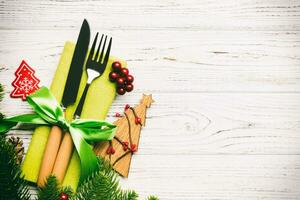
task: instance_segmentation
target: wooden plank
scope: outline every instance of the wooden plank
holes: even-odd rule
[[[130,70],[135,76],[135,91],[141,92],[148,91],[152,93],[199,92],[300,92],[300,87],[300,43],[299,39],[300,35],[298,31],[292,33],[283,31],[275,32],[263,31],[259,32],[211,31],[198,32],[194,31],[146,31],[133,30],[129,31],[115,31],[111,33],[114,39],[112,53],[127,60]],[[30,65],[36,69],[38,77],[42,80],[41,85],[49,85],[55,71],[65,41],[69,39],[76,40],[78,31],[10,31],[0,31],[0,53],[0,80],[7,84],[7,88],[11,90],[10,84],[14,78],[13,74],[22,59],[26,59]],[[37,38],[47,38],[44,40],[37,40]],[[158,80],[162,84],[157,84]]]
[[[231,94],[210,94],[206,93],[198,94],[194,93],[178,94],[160,94],[152,94],[155,101],[147,113],[147,122],[146,127],[142,130],[139,148],[142,149],[141,154],[146,155],[160,155],[160,151],[155,148],[159,145],[161,150],[166,155],[187,154],[192,155],[215,154],[282,154],[300,154],[300,135],[298,134],[300,129],[300,94],[239,94],[235,93]],[[133,105],[138,104],[141,95],[135,92],[126,96],[118,96],[110,111],[108,120],[112,122],[116,120],[113,116],[115,112],[122,112],[126,103]],[[3,102],[1,102],[1,108],[7,115],[11,115],[19,113],[25,113],[30,111],[29,107],[24,103],[19,100],[12,100],[6,96]],[[20,135],[26,139],[30,139],[30,132],[13,131],[13,134]],[[27,145],[29,141],[23,141]],[[11,108],[14,103],[14,109]]]
[[[276,200],[298,200],[300,195],[299,185],[300,187],[300,159],[299,155],[294,156],[286,155],[273,155],[265,156],[254,155],[250,156],[238,155],[206,155],[198,156],[177,154],[179,155],[165,155],[160,145],[155,148],[161,155],[138,155],[143,152],[142,148],[137,155],[133,157],[131,173],[128,179],[123,179],[122,186],[128,188],[135,188],[141,195],[141,199],[146,196],[152,194],[157,194],[162,200],[187,200],[197,200],[201,199],[212,200],[251,200],[255,199]]]
[[[248,156],[240,155],[203,155],[199,156],[183,155],[140,155],[133,156],[131,173],[128,179],[124,179],[120,178],[122,188],[129,189],[133,189],[139,193],[139,199],[145,199],[146,196],[153,195],[157,195],[164,200],[197,200],[201,199],[212,200],[251,200],[255,199],[274,200],[298,200],[300,195],[299,185],[300,185],[299,176],[300,168],[299,155],[292,156],[290,155],[265,155],[261,156],[257,155]],[[32,188],[31,193],[36,194],[35,188]]]
[[[206,0],[200,2],[196,0],[179,1],[167,0],[162,1],[156,0],[151,0],[145,1],[135,0],[123,2],[117,1],[90,1],[86,2],[82,1],[41,1],[12,0],[8,1],[1,1],[0,5],[1,9],[0,17],[1,19],[0,29],[42,29],[46,30],[53,29],[73,29],[77,30],[76,24],[82,21],[83,17],[87,18],[97,30],[171,30],[243,30],[253,31],[264,30],[300,30],[299,13],[299,1],[272,0],[258,1],[247,0],[233,1],[212,1]]]

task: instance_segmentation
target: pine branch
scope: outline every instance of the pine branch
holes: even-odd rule
[[[63,192],[69,195],[70,196],[72,196],[72,192],[73,193],[71,189],[67,187],[68,188],[61,188],[59,185],[57,180],[55,176],[50,176],[47,178],[47,182],[45,186],[39,189],[38,194],[38,200],[60,200],[60,194]]]
[[[60,188],[56,179],[55,176],[51,176],[47,179],[47,183],[44,187],[39,190],[38,195],[38,200],[60,200],[60,194],[63,192],[67,194],[70,200],[138,200],[138,195],[135,191],[127,190],[122,190],[119,185],[119,180],[116,178],[118,177],[111,167],[108,162],[103,160],[104,159],[99,158],[99,171],[95,173],[79,185],[77,192],[74,194],[70,188]],[[158,198],[153,196],[149,196],[146,200],[159,200]]]
[[[116,200],[114,199],[123,200],[137,200],[138,196],[136,192],[123,190],[120,188],[116,173],[112,169],[108,163],[99,158],[99,171],[91,176],[79,186],[78,190],[74,197],[74,200]]]
[[[2,84],[0,82],[0,101],[2,101],[4,94],[4,89]],[[3,119],[4,117],[4,116],[0,111],[0,119]]]
[[[46,183],[45,187],[39,189],[38,194],[38,199],[41,200],[49,200],[47,199],[55,200],[59,200],[59,188],[57,180],[54,176],[49,176]]]
[[[4,89],[2,84],[0,82],[0,102],[3,98],[4,94]]]
[[[149,200],[158,200],[160,199],[154,196],[150,196],[146,199]]]
[[[20,167],[17,163],[17,160],[16,153],[13,146],[7,142],[5,137],[1,136],[0,137],[0,192],[1,196],[0,199],[4,199],[7,200],[11,199],[18,200],[28,200],[30,199],[30,195],[29,190],[27,183],[23,178],[21,175],[21,171]]]

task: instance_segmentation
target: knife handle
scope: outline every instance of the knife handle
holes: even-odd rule
[[[43,187],[49,175],[51,175],[51,174],[56,158],[62,138],[62,132],[61,128],[57,126],[53,126],[49,134],[41,165],[37,182],[37,184],[39,187]]]
[[[79,103],[76,108],[74,115],[76,117],[80,117],[83,107],[87,93],[88,89],[89,89],[90,83],[87,83],[85,86],[84,92],[82,93]]]
[[[60,184],[62,183],[67,170],[68,166],[73,150],[73,141],[71,136],[70,133],[65,133],[64,137],[58,152],[53,169],[52,174],[56,176],[57,179]]]

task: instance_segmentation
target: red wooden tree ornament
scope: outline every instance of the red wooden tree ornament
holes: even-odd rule
[[[16,98],[21,97],[24,102],[26,100],[26,96],[34,92],[38,89],[39,89],[38,83],[41,81],[34,76],[35,71],[23,60],[15,73],[16,78],[12,83],[13,87],[14,85],[14,89],[11,93],[10,96],[14,98]]]

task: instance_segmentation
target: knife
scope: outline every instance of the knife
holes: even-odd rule
[[[75,48],[72,59],[65,86],[61,103],[64,110],[69,106],[75,103],[80,84],[84,63],[88,49],[90,38],[90,30],[89,25],[86,19],[84,19],[80,31]],[[47,143],[44,154],[40,169],[39,176],[37,182],[38,186],[41,187],[45,184],[47,178],[52,172],[56,157],[61,143],[62,137],[62,130],[57,126],[53,126],[48,137]]]

